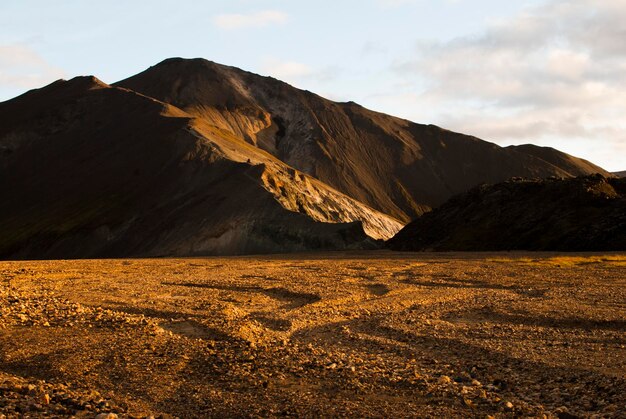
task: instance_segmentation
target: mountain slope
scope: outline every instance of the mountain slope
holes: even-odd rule
[[[396,250],[447,250],[470,251],[505,250],[538,250],[595,251],[626,250],[626,179],[606,178],[600,175],[565,179],[533,180],[516,180],[494,185],[482,185],[453,198],[432,212],[424,215],[409,224],[387,243],[389,247]]]
[[[67,81],[60,81],[0,104],[0,190],[4,199],[0,203],[0,256],[29,258],[253,253],[372,246],[372,241],[364,234],[362,226],[375,238],[388,238],[402,226],[397,221],[376,211],[289,167],[263,151],[172,106],[129,90],[109,86],[92,77],[80,77]]]
[[[405,222],[442,203],[450,197],[483,182],[496,183],[514,176],[535,177],[567,177],[596,173],[609,174],[599,167],[556,151],[548,158],[526,148],[503,148],[491,143],[429,125],[423,125],[368,110],[354,103],[336,103],[279,81],[201,59],[185,59],[174,57],[116,84],[172,104],[272,154],[289,165],[316,178],[355,199]]]
[[[610,174],[603,169],[586,160],[572,156],[550,147],[543,147],[531,144],[526,144],[522,145],[505,147],[508,149],[534,156],[565,171],[569,175],[574,177],[582,173],[600,173],[606,176]]]

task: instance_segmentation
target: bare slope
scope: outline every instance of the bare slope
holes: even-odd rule
[[[626,250],[626,179],[606,178],[599,175],[569,179],[529,180],[515,180],[494,185],[482,185],[453,198],[432,212],[424,215],[409,224],[388,242],[390,247],[397,250],[460,250],[464,251],[503,250],[550,250],[585,251]]]
[[[506,147],[506,148],[534,156],[546,162],[562,169],[574,176],[585,173],[593,174],[594,173],[600,173],[606,176],[610,174],[609,173],[590,162],[586,160],[572,156],[550,147],[543,147],[531,144],[523,144],[525,145],[511,146]]]
[[[306,249],[359,247],[372,244],[362,231],[361,222],[374,238],[390,237],[401,227],[398,222],[367,207],[291,168],[261,150],[211,126],[172,106],[125,89],[111,87],[92,77],[79,77],[68,81],[60,81],[0,104],[0,188],[3,198],[0,204],[0,255],[6,257],[72,257],[162,255],[229,254],[302,250]]]
[[[452,196],[483,182],[496,183],[514,176],[538,177],[583,175],[597,172],[608,175],[603,169],[555,150],[553,158],[542,158],[525,148],[503,148],[473,137],[452,132],[430,125],[423,125],[368,110],[352,102],[337,103],[279,81],[201,59],[186,60],[174,57],[116,84],[172,104],[221,128],[271,153],[291,166],[312,176],[373,208],[407,222],[431,206],[437,206]]]

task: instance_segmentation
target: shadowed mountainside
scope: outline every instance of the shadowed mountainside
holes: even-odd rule
[[[0,257],[30,258],[235,254],[376,247],[375,240],[391,238],[405,223],[456,194],[483,182],[497,182],[514,176],[565,177],[598,172],[610,176],[601,168],[553,149],[531,146],[501,147],[476,138],[370,111],[352,102],[337,103],[279,81],[201,59],[169,59],[137,75],[110,86],[91,76],[58,81],[0,104],[0,230]]]
[[[568,179],[528,180],[514,180],[494,185],[482,185],[451,199],[442,206],[410,223],[388,242],[389,247],[396,250],[544,250],[593,251],[626,250],[626,179],[606,178],[600,175]]]
[[[111,87],[92,77],[79,77],[68,81],[60,81],[0,104],[0,187],[3,197],[0,207],[0,254],[4,257],[33,258],[158,255],[228,254],[276,252],[313,249],[371,247],[374,243],[364,233],[360,222],[374,238],[389,238],[401,227],[400,223],[287,166],[270,155],[169,105],[125,89]]]
[[[621,171],[617,172],[613,172],[613,176],[614,175],[618,177],[622,178],[626,177],[626,171]]]
[[[353,198],[402,221],[407,222],[434,206],[440,205],[450,197],[481,183],[496,183],[514,176],[535,177],[561,176],[566,177],[597,173],[608,175],[606,171],[590,163],[554,150],[542,154],[528,147],[506,148],[465,135],[456,133],[431,125],[422,125],[366,109],[352,102],[337,103],[269,77],[264,77],[235,68],[200,59],[171,58],[116,84],[172,104],[265,150],[291,166],[318,179]]]

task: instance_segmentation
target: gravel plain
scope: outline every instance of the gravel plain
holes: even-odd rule
[[[320,417],[626,417],[626,255],[523,253],[396,253],[383,251],[218,258],[24,261],[0,262],[0,418],[43,417],[112,418],[265,417],[283,416]]]

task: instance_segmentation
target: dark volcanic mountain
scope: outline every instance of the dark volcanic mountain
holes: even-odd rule
[[[613,172],[613,176],[614,174],[615,176],[623,178],[626,177],[626,171],[622,171],[618,172]]]
[[[440,207],[409,224],[388,242],[389,247],[396,250],[544,250],[589,251],[626,250],[626,179],[606,178],[600,175],[567,179],[527,180],[514,180],[494,185],[482,185],[453,198]]]
[[[374,238],[390,238],[401,226],[398,222],[287,166],[263,151],[197,119],[172,106],[125,89],[111,87],[92,77],[79,77],[66,82],[60,81],[0,104],[0,188],[3,198],[0,204],[0,255],[4,257],[45,258],[159,255],[229,254],[372,246],[360,225]]]
[[[353,103],[336,103],[270,78],[199,59],[170,59],[111,87],[91,76],[56,82],[0,104],[0,257],[27,258],[233,254],[372,247],[375,239],[389,239],[403,224],[453,195],[482,182],[497,182],[513,176],[572,176],[605,171],[592,164],[551,149],[529,146],[503,148],[479,139],[373,112]]]
[[[492,183],[503,181],[513,176],[536,177],[560,176],[565,177],[597,173],[608,175],[604,170],[587,162],[557,151],[537,152],[541,148],[528,146],[503,148],[473,137],[452,132],[430,125],[421,125],[402,119],[371,111],[351,102],[337,103],[279,81],[201,59],[167,59],[146,71],[115,84],[174,105],[270,153],[291,166],[318,179],[351,197],[407,223],[430,207],[439,205],[453,195],[485,182]]]

